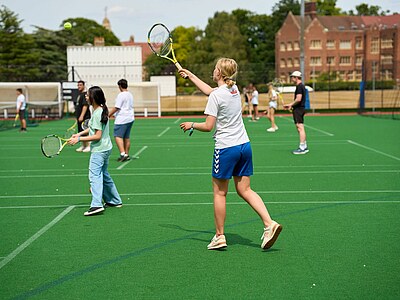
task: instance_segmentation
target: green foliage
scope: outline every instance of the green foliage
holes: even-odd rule
[[[329,16],[341,15],[342,13],[341,9],[337,7],[336,8],[336,4],[337,0],[318,0],[316,1],[317,5],[317,13],[318,15]]]
[[[371,5],[370,7],[367,3],[361,3],[354,8],[356,8],[356,12],[355,14],[353,10],[348,11],[350,15],[365,16],[382,16],[387,14],[385,13],[390,13],[390,11],[389,10],[385,11],[382,11],[380,6]]]

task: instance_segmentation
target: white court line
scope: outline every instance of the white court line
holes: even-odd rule
[[[170,130],[170,127],[167,127],[166,129],[159,134],[158,135],[157,137],[161,137],[163,135],[168,131]]]
[[[148,146],[144,146],[136,153],[135,153],[133,157],[132,158],[132,159],[136,159],[139,158],[139,154],[140,154],[145,150],[149,147]],[[125,162],[118,167],[116,168],[119,170],[120,170],[131,161],[127,161]]]
[[[357,146],[374,152],[388,157],[396,160],[400,161],[400,158],[396,157],[391,155],[378,150],[372,148],[355,142],[351,140],[347,140],[348,142],[349,143]]]
[[[17,248],[4,259],[4,260],[0,261],[0,269],[2,268],[18,255],[21,252],[31,244],[43,234],[47,231],[58,222],[74,208],[76,206],[70,206],[65,209],[65,210],[49,223],[41,229]]]
[[[258,171],[254,172],[254,175],[265,175],[270,174],[274,175],[279,174],[335,174],[339,173],[341,174],[364,173],[396,173],[400,172],[400,169],[394,170],[347,170],[349,171],[341,170],[337,170],[303,171]],[[125,174],[117,173],[113,173],[112,176],[209,176],[210,172],[170,172],[166,173],[123,173]],[[50,174],[48,175],[24,175],[0,176],[0,179],[25,178],[55,178],[78,177],[87,177],[87,174]],[[121,169],[131,161],[126,161],[116,169]]]
[[[309,191],[296,190],[292,191],[257,191],[258,194],[316,194],[355,193],[400,193],[400,190],[343,190],[339,191],[335,190],[311,190]],[[147,196],[151,197],[158,196],[180,196],[203,195],[212,195],[214,192],[173,192],[165,193],[160,192],[156,193],[121,193],[120,196]],[[63,195],[57,194],[44,194],[42,195],[20,195],[0,196],[0,199],[7,199],[36,198],[52,198],[56,197],[60,198],[81,197],[88,197],[88,194],[67,194]],[[229,191],[230,194],[234,194],[234,191]],[[5,208],[0,206],[0,209]],[[57,206],[60,207],[65,207],[63,206]]]
[[[173,123],[176,124],[181,121],[182,118],[179,118]]]
[[[334,136],[334,134],[318,129],[309,125],[304,124],[304,127],[312,129],[316,131],[324,134],[330,136]],[[292,119],[285,117],[281,118],[284,119],[290,122]]]
[[[265,201],[265,204],[327,204],[393,204],[400,203],[400,200],[351,200],[349,201]],[[133,207],[143,206],[147,207],[152,206],[194,206],[213,205],[212,201],[208,202],[177,202],[155,203],[124,203],[123,206],[135,206]],[[5,209],[28,209],[45,208],[47,209],[52,208],[56,208],[60,207],[56,205],[54,206],[49,205],[47,206],[20,206],[4,207],[0,207],[0,208]],[[243,201],[238,202],[227,202],[226,205],[247,205],[247,202]],[[74,205],[74,207],[87,207],[87,204],[81,204],[79,205]]]

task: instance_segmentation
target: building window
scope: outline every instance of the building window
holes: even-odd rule
[[[345,50],[351,49],[351,41],[349,40],[342,40],[341,39],[339,48]]]
[[[283,51],[281,52],[286,51],[285,43],[281,42],[280,45],[280,51]]]
[[[311,40],[310,47],[310,49],[320,49],[322,48],[321,41],[322,40]]]
[[[292,51],[293,50],[292,43],[293,42],[288,42],[287,45],[287,51]]]
[[[379,38],[372,38],[371,41],[371,54],[378,54],[379,52]]]
[[[339,75],[340,80],[345,81],[346,81],[346,71],[341,71],[340,70]]]
[[[351,63],[351,57],[349,56],[343,56],[341,57],[340,58],[339,65],[350,65]]]
[[[281,59],[280,62],[280,66],[281,68],[285,68],[286,67],[286,63],[284,59]]]
[[[385,80],[391,80],[393,79],[393,75],[392,70],[385,70],[383,75]]]
[[[321,66],[321,57],[311,57],[310,61],[310,65],[313,66]]]
[[[383,38],[381,42],[381,48],[384,49],[392,49],[393,47],[393,39],[387,38]]]
[[[290,57],[287,61],[287,67],[292,67],[293,65],[293,61]]]
[[[294,58],[294,65],[295,67],[299,67],[300,64],[299,59],[300,58]]]
[[[360,70],[356,70],[356,79],[357,81],[361,81],[362,79],[362,71]]]
[[[356,48],[357,49],[363,49],[362,37],[361,39],[361,37],[357,37],[355,42]]]
[[[335,46],[335,40],[328,40],[326,44],[326,48],[329,49],[333,49],[337,48]]]
[[[391,55],[381,55],[381,63],[385,65],[389,65],[393,64],[393,56]]]
[[[335,65],[335,57],[331,56],[332,57],[327,57],[327,64],[330,65]]]
[[[362,65],[363,59],[363,57],[361,56],[356,56],[356,60],[355,64],[358,66]]]
[[[296,41],[294,43],[294,50],[299,50],[300,48],[299,43],[300,42]]]

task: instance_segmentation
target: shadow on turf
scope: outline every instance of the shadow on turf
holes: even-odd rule
[[[260,249],[261,240],[259,244],[258,244],[251,240],[243,237],[241,235],[233,233],[226,233],[227,243],[228,241],[228,246],[233,245],[242,245],[248,247],[252,247]],[[186,229],[179,225],[169,224],[159,224],[160,227],[174,229],[187,232],[198,233],[206,233],[211,235],[215,234],[213,230],[206,230]],[[204,239],[192,237],[190,239],[203,242],[205,243],[209,243],[210,239]],[[279,250],[277,249],[271,249],[267,252],[275,251]],[[224,250],[226,249],[222,249],[220,250]]]

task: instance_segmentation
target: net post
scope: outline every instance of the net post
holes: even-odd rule
[[[8,113],[7,109],[4,109],[4,118],[7,119],[8,117]]]
[[[148,117],[148,112],[147,108],[144,108],[144,117],[148,118],[146,117]]]

